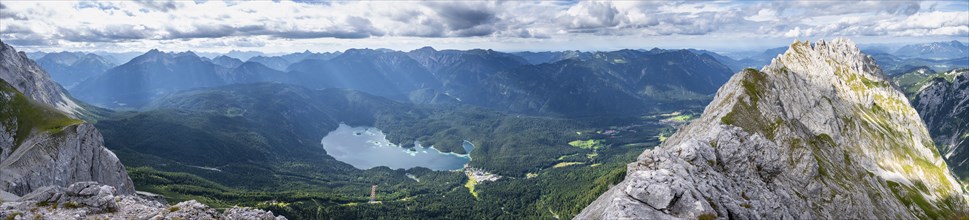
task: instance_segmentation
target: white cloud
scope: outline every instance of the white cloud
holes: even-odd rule
[[[777,12],[773,10],[768,8],[763,8],[765,9],[760,9],[757,14],[746,17],[744,18],[751,21],[761,22],[766,21],[774,21],[778,19],[777,16]]]
[[[533,42],[538,43],[561,42],[592,37],[612,36],[632,42],[636,39],[668,39],[662,36],[682,36],[674,39],[683,39],[715,41],[754,37],[762,39],[811,38],[838,36],[931,37],[969,38],[969,2],[916,2],[894,1],[835,2],[830,1],[758,2],[699,2],[629,1],[607,2],[580,1],[571,3],[512,1],[490,2],[328,2],[324,4],[308,4],[286,1],[207,1],[87,1],[81,2],[59,1],[4,1],[0,10],[0,38],[12,44],[40,48],[103,47],[107,45],[124,45],[130,47],[165,46],[237,46],[329,44],[377,42],[381,39],[420,39],[415,44],[434,42],[446,44],[465,42]]]

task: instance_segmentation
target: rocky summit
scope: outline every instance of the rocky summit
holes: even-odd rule
[[[0,78],[10,84],[16,89],[32,99],[52,106],[70,115],[78,117],[81,112],[82,108],[75,100],[68,96],[65,90],[52,80],[50,76],[38,65],[32,60],[28,58],[25,53],[19,52],[12,47],[0,41]]]
[[[642,153],[634,163],[629,164],[625,179],[602,195],[578,215],[579,219],[943,219],[966,213],[967,197],[941,157],[918,114],[902,93],[891,86],[871,57],[861,53],[854,43],[844,38],[830,41],[796,42],[761,70],[747,69],[735,75],[719,90],[715,99],[705,109],[702,117],[685,126],[658,147]]]

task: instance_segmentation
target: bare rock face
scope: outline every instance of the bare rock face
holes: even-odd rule
[[[913,106],[917,109],[937,144],[940,152],[947,160],[958,176],[969,177],[969,68],[942,73],[943,78],[935,78],[918,92],[912,102]],[[951,77],[951,81],[945,80]]]
[[[104,147],[102,137],[94,126],[76,118],[73,114],[77,112],[72,101],[50,78],[22,53],[17,52],[8,45],[0,43],[0,104],[0,190],[19,196],[25,195],[37,189],[47,186],[58,186],[65,187],[75,182],[92,181],[115,187],[120,194],[134,194],[133,184],[128,176],[124,167],[113,153]]]
[[[657,148],[646,151],[630,164],[624,181],[608,190],[579,214],[577,219],[887,219],[949,218],[967,211],[967,196],[947,168],[919,116],[903,95],[889,84],[874,61],[846,39],[836,39],[830,42],[820,41],[814,44],[797,42],[761,70],[747,69],[733,76],[718,92],[701,117],[683,128]]]
[[[0,146],[4,153],[0,159],[0,189],[17,195],[24,195],[44,186],[66,186],[75,182],[92,181],[116,187],[120,194],[131,194],[135,192],[133,184],[128,176],[124,167],[114,154],[103,146],[103,141],[101,136],[94,126],[86,123],[81,123],[68,126],[55,133],[51,132],[42,132],[29,136],[14,150],[14,142],[0,142]]]
[[[196,219],[201,220],[218,219],[282,220],[286,217],[272,215],[272,212],[249,208],[232,207],[221,214],[215,209],[192,200],[183,202],[170,206],[151,199],[141,197],[137,195],[118,195],[112,186],[102,185],[92,182],[78,182],[67,187],[51,186],[41,188],[15,201],[6,201],[0,205],[0,218],[9,219],[154,219]]]
[[[12,47],[0,41],[0,78],[8,83],[25,95],[36,101],[50,105],[64,112],[69,115],[77,117],[83,111],[78,103],[68,95],[66,91],[51,79],[51,77],[38,65],[27,57],[25,53],[19,52]]]

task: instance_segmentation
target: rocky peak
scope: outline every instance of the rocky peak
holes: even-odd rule
[[[81,58],[83,54],[64,51],[60,52],[54,53],[49,53],[39,59],[45,59],[57,63],[64,65],[71,65]]]
[[[130,61],[127,63],[137,63],[154,62],[171,57],[169,53],[163,52],[157,49],[152,49],[145,53],[134,58]]]
[[[122,195],[134,193],[133,185],[123,166],[115,155],[103,146],[102,136],[92,124],[84,123],[71,113],[77,113],[67,103],[75,103],[50,78],[22,53],[18,53],[10,46],[2,44],[0,60],[0,111],[0,194],[11,193],[20,196],[44,186],[66,186],[71,183],[83,181],[94,181],[116,187]]]
[[[175,56],[178,57],[184,56],[187,57],[199,57],[197,58],[202,59],[193,51],[183,51],[185,52],[176,53]]]
[[[211,62],[217,65],[219,65],[228,68],[234,68],[239,66],[243,64],[244,62],[238,59],[230,57],[224,55],[220,55],[212,60]]]
[[[424,46],[411,52],[415,52],[430,53],[437,52],[437,50],[432,47],[428,46]]]
[[[657,148],[645,151],[628,169],[625,180],[605,193],[582,212],[577,218],[637,219],[702,218],[769,219],[817,219],[862,218],[891,219],[948,218],[966,210],[966,197],[934,146],[923,123],[903,95],[890,85],[873,59],[863,53],[848,39],[815,42],[796,42],[761,70],[748,69],[734,75],[718,92],[701,117],[683,128]]]
[[[82,108],[76,101],[69,97],[64,89],[54,82],[44,70],[32,60],[28,58],[25,53],[19,52],[12,47],[0,41],[0,79],[7,82],[16,89],[32,99],[54,107],[61,111],[73,116],[77,116],[81,113]]]
[[[115,64],[114,63],[106,58],[103,57],[92,53],[87,53],[74,63],[71,65],[94,65],[96,64],[104,66],[112,66]]]

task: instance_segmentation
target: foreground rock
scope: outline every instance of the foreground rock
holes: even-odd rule
[[[873,60],[860,52],[851,41],[836,38],[833,42],[795,42],[788,51],[761,70],[748,69],[737,74],[719,90],[716,98],[706,108],[702,117],[684,127],[660,146],[640,155],[637,162],[630,164],[624,181],[612,188],[582,211],[576,219],[896,219],[947,219],[967,212],[966,196],[940,156],[919,116],[902,94],[890,86]]]
[[[117,195],[114,187],[90,182],[79,182],[66,187],[50,186],[42,188],[15,201],[4,201],[0,206],[0,218],[7,219],[243,219],[264,220],[287,219],[281,216],[275,216],[270,212],[251,208],[233,207],[221,213],[214,209],[192,200],[183,202],[170,206],[160,202],[135,195]]]

